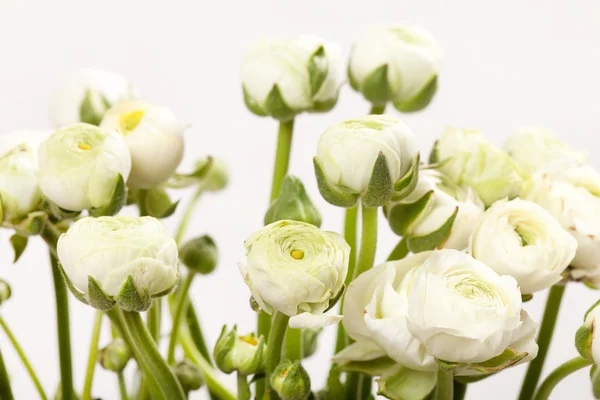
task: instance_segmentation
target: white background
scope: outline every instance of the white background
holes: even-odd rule
[[[403,117],[417,135],[422,151],[426,153],[446,125],[481,128],[499,145],[514,128],[537,123],[554,130],[568,143],[589,151],[597,166],[600,118],[600,4],[596,1],[372,1],[134,1],[38,1],[0,0],[0,134],[18,129],[40,129],[49,128],[48,106],[53,90],[78,67],[98,66],[129,76],[147,101],[170,106],[180,117],[193,125],[186,133],[186,156],[181,168],[190,167],[195,159],[207,154],[223,157],[231,168],[231,182],[226,192],[202,198],[189,235],[210,232],[221,247],[221,264],[215,274],[198,279],[191,290],[212,347],[222,324],[239,323],[241,333],[253,329],[255,316],[248,307],[248,291],[240,277],[236,263],[243,253],[243,238],[260,226],[268,200],[277,125],[272,119],[254,117],[243,106],[239,78],[240,57],[250,42],[263,35],[295,36],[306,32],[338,42],[347,54],[353,41],[369,24],[405,21],[426,27],[437,37],[446,55],[438,93],[428,110]],[[59,375],[56,346],[55,311],[50,271],[42,241],[35,238],[18,264],[11,265],[12,252],[7,244],[10,232],[3,230],[0,234],[0,276],[13,284],[14,298],[0,310],[29,353],[47,391],[54,391]],[[319,134],[331,124],[367,113],[369,106],[362,97],[345,86],[336,109],[324,115],[301,115],[297,120],[290,171],[302,178],[324,216],[324,229],[341,230],[342,211],[322,201],[315,186],[311,161]],[[572,339],[587,307],[597,300],[600,294],[575,284],[568,286],[545,372],[576,355]],[[71,298],[71,313],[75,382],[80,391],[83,381],[93,310]],[[469,387],[467,399],[514,399],[525,370],[520,366]],[[37,398],[32,385],[4,335],[0,333],[0,344],[10,371],[17,400]],[[323,385],[328,368],[334,331],[331,327],[321,337],[319,355],[306,362],[317,388]],[[552,399],[591,399],[587,372],[581,371],[565,380],[555,391]],[[116,379],[110,374],[98,369],[93,394],[106,399],[117,399]],[[397,240],[382,219],[377,259],[383,261]],[[539,319],[546,294],[541,292],[525,307]],[[165,222],[173,230],[182,210]],[[204,391],[193,398],[205,399]],[[232,376],[225,379],[233,387]],[[109,335],[104,331],[103,344]]]

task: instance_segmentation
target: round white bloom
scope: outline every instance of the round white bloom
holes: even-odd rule
[[[73,76],[55,93],[51,107],[51,116],[54,124],[57,128],[79,122],[83,122],[98,125],[106,111],[113,105],[121,101],[137,98],[137,92],[133,87],[130,82],[120,75],[97,68],[87,68],[81,70]]]
[[[100,125],[103,128],[116,131],[122,134],[128,146],[132,161],[132,166],[128,181],[128,185],[132,187],[149,189],[167,181],[175,171],[183,156],[184,146],[183,132],[188,125],[179,121],[168,107],[161,107],[139,101],[126,101],[115,105],[107,111]]]
[[[318,111],[331,109],[337,100],[339,89],[343,79],[343,63],[340,46],[312,36],[301,36],[293,40],[263,38],[254,43],[248,50],[244,58],[241,71],[242,83],[248,106],[253,112],[270,115],[279,119],[288,119],[303,111]],[[284,103],[271,104],[274,100],[269,97],[276,86]]]
[[[576,151],[557,139],[553,132],[541,127],[524,127],[511,135],[505,143],[505,149],[512,157],[524,172],[531,174],[548,163],[558,160],[566,159],[570,159],[583,164],[587,161],[587,155],[583,152]]]
[[[131,160],[127,146],[122,136],[116,132],[103,129],[89,124],[80,123],[61,128],[54,133],[40,145],[38,153],[39,165],[39,183],[44,196],[63,209],[77,211],[105,206],[110,203],[119,173],[126,181],[131,168]]]
[[[75,288],[84,294],[88,293],[88,278],[92,277],[107,296],[116,298],[130,275],[136,288],[140,292],[147,291],[150,296],[159,296],[165,294],[175,286],[178,278],[178,255],[176,243],[168,234],[161,222],[151,217],[86,217],[75,222],[66,233],[60,236],[57,247],[58,258],[66,275]]]
[[[497,148],[478,131],[452,128],[447,128],[433,149],[432,161],[440,164],[440,170],[458,184],[473,187],[487,207],[502,198],[513,198],[519,195],[523,184],[523,179],[520,169],[507,153]]]
[[[290,317],[290,327],[315,327],[327,325],[338,321],[339,317],[326,317],[323,313],[342,288],[347,273],[350,247],[338,233],[323,231],[311,224],[289,220],[281,220],[268,225],[252,234],[245,242],[246,252],[246,260],[239,263],[240,271],[253,296],[263,311],[271,314],[276,310]]]
[[[408,25],[402,25],[391,27],[372,27],[354,46],[350,57],[348,70],[350,81],[354,88],[364,94],[367,99],[375,103],[384,103],[392,100],[400,109],[417,99],[426,92],[429,86],[435,83],[441,67],[442,53],[440,46],[429,32],[419,27]],[[387,75],[383,87],[379,87],[379,82],[371,82],[374,74],[383,67],[387,67]],[[376,83],[378,87],[368,87]]]
[[[548,288],[561,280],[561,274],[569,265],[576,253],[577,242],[559,223],[550,213],[535,203],[519,199],[510,201],[504,200],[496,202],[486,212],[471,237],[469,251],[473,257],[483,262],[500,274],[513,276],[517,281],[523,294],[528,294]]]
[[[332,126],[323,133],[318,141],[317,156],[327,180],[331,185],[349,190],[361,195],[367,188],[373,172],[373,168],[380,153],[385,156],[392,182],[397,182],[409,172],[418,154],[415,135],[400,119],[383,115],[372,115],[356,120],[349,120]]]
[[[408,330],[424,347],[431,356],[446,361],[464,363],[477,363],[486,361],[501,354],[516,341],[522,341],[524,336],[529,337],[531,324],[527,322],[528,316],[521,308],[521,295],[515,279],[509,276],[500,276],[488,266],[466,254],[455,250],[441,250],[433,253],[416,272],[413,278],[406,305]],[[525,346],[537,349],[531,342]],[[527,335],[522,331],[527,327]]]

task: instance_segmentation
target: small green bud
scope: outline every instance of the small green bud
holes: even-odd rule
[[[310,377],[299,361],[283,360],[277,367],[271,376],[270,382],[273,389],[275,390],[282,400],[307,400],[310,394]]]
[[[322,328],[308,328],[303,330],[302,329],[303,351],[303,357],[307,358],[313,355],[316,351],[318,343],[318,337],[322,330]]]
[[[183,389],[186,394],[191,391],[198,390],[204,383],[201,370],[194,364],[187,360],[183,360],[174,366],[173,370],[177,378]]]
[[[117,338],[107,346],[100,350],[98,361],[99,363],[104,369],[118,373],[123,371],[129,361],[132,357],[131,351],[124,341],[120,338]]]
[[[596,363],[600,360],[599,354],[600,349],[594,347],[595,344],[599,348],[595,335],[595,329],[597,322],[596,320],[600,312],[600,301],[594,304],[593,306],[588,309],[584,317],[584,323],[577,329],[575,336],[575,346],[580,355],[585,358]]]
[[[205,190],[214,192],[222,190],[226,187],[229,181],[228,171],[227,167],[223,161],[219,160],[214,160],[207,174],[204,179],[204,186]]]
[[[227,332],[227,326],[224,326],[220,336],[215,346],[213,354],[217,367],[222,371],[228,374],[232,372],[236,371],[243,375],[257,374],[265,370],[266,345],[263,337],[257,338],[251,333],[242,337],[237,335],[237,328],[235,325],[231,331]]]
[[[208,235],[205,235],[192,239],[184,244],[180,251],[179,257],[182,263],[188,267],[191,271],[203,274],[208,274],[215,270],[218,263],[218,250],[216,245],[212,238]]]
[[[0,280],[0,306],[10,298],[12,293],[10,285],[5,281],[1,279]]]
[[[278,197],[272,202],[265,216],[264,221],[265,225],[281,220],[292,220],[304,222],[320,227],[322,222],[321,215],[310,199],[301,180],[293,176],[288,175],[283,179],[281,190]]]

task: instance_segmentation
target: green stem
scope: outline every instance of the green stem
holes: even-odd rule
[[[360,392],[361,375],[357,372],[347,373],[345,385],[346,391],[346,399],[350,400],[353,399],[360,399],[359,395],[363,393]]]
[[[70,334],[69,307],[66,286],[59,268],[57,259],[51,251],[50,256],[55,293],[57,322],[58,346],[60,362],[62,400],[74,400],[74,396],[72,370],[71,345]]]
[[[281,187],[282,182],[288,170],[292,142],[294,119],[286,121],[280,121],[275,161],[273,173],[271,194],[270,199],[271,201],[278,197]]]
[[[196,348],[188,330],[184,328],[180,333],[180,341],[184,350],[185,356],[191,361],[199,367],[202,372],[205,381],[210,392],[215,394],[218,399],[223,400],[236,400],[235,396],[218,380],[215,370]]]
[[[19,344],[15,336],[8,326],[5,320],[0,316],[0,325],[3,329],[18,355],[30,376],[42,400],[47,400],[47,397],[37,376],[33,368],[23,350]]]
[[[409,250],[407,244],[407,240],[404,238],[402,238],[390,254],[387,259],[387,261],[401,260],[402,259],[409,253]]]
[[[349,260],[348,273],[345,282],[346,288],[351,281],[353,277],[354,271],[356,267],[356,258],[357,236],[357,225],[358,209],[358,205],[351,208],[347,208],[345,212],[344,229],[344,238],[350,247],[351,249]]]
[[[454,386],[453,371],[447,371],[439,367],[438,372],[438,379],[436,389],[436,393],[435,400],[453,400]]]
[[[5,400],[14,400],[9,377],[5,366],[3,356],[0,350],[0,399]]]
[[[303,350],[302,329],[298,329],[288,328],[285,334],[285,358],[294,361],[303,359]]]
[[[238,372],[237,375],[237,400],[250,400],[251,396],[249,385],[247,381],[247,376],[243,375]]]
[[[529,400],[533,398],[542,370],[553,334],[565,288],[564,283],[560,283],[551,287],[548,296],[537,340],[539,349],[537,357],[529,363],[526,375],[522,385],[521,391],[519,396],[519,400]]]
[[[289,318],[287,315],[279,312],[275,312],[271,329],[271,333],[268,342],[266,364],[267,373],[265,378],[268,383],[271,375],[281,360],[282,346],[288,324]]]
[[[129,398],[126,385],[125,378],[123,372],[119,372],[117,373],[119,388],[121,400],[128,400]]]
[[[370,114],[375,115],[383,114],[385,110],[387,104],[379,105],[372,104],[372,108],[371,109]]]
[[[593,364],[593,362],[581,357],[576,357],[562,364],[553,371],[548,376],[542,383],[537,392],[533,400],[547,400],[549,397],[552,391],[564,378],[577,371]]]
[[[195,273],[190,270],[185,280],[181,291],[178,295],[173,316],[172,327],[167,356],[167,362],[172,366],[175,362],[175,351],[183,313],[188,303],[188,294],[195,275]]]
[[[454,400],[463,400],[465,397],[467,389],[467,384],[456,381],[454,381],[454,390],[453,392]]]
[[[204,185],[200,184],[197,189],[192,198],[189,202],[180,221],[175,237],[175,241],[178,246],[180,245],[195,208],[200,197],[204,190]]]
[[[186,320],[191,338],[196,347],[202,355],[207,361],[211,366],[213,365],[210,353],[209,352],[203,334],[200,323],[197,316],[193,305],[191,301],[187,301],[189,302],[187,309]]]
[[[148,310],[147,319],[147,325],[151,336],[155,343],[159,343],[160,337],[161,316],[162,312],[162,305],[161,298],[157,298],[152,301],[152,307]]]
[[[103,316],[103,312],[98,310],[96,313],[93,327],[86,372],[82,397],[83,400],[92,400],[91,391],[92,393],[92,385],[98,352],[98,348]]]
[[[377,229],[378,209],[377,207],[371,208],[362,206],[362,226],[360,252],[359,254],[357,267],[354,274],[353,280],[362,273],[372,268],[375,259],[377,240]]]

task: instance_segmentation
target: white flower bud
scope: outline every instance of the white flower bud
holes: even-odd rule
[[[511,135],[506,142],[504,148],[521,168],[525,172],[531,174],[547,164],[559,160],[570,159],[582,164],[587,161],[587,155],[583,152],[576,151],[557,139],[553,132],[541,127],[524,127]]]
[[[599,322],[600,312],[600,308],[597,303],[590,308],[588,310],[585,315],[584,322],[577,331],[575,337],[575,344],[577,349],[581,356],[593,361],[597,366],[600,362],[600,335],[597,334],[597,326]]]
[[[441,66],[442,52],[437,42],[430,33],[419,27],[407,25],[390,27],[372,27],[354,46],[350,57],[348,72],[350,82],[353,88],[363,94],[365,98],[374,104],[383,105],[391,100],[400,111],[416,111],[425,107],[432,99],[437,87],[437,77]]]
[[[430,160],[440,164],[440,170],[458,184],[473,187],[487,207],[502,198],[513,198],[519,195],[523,183],[523,179],[520,169],[508,154],[496,147],[478,131],[452,128],[447,128],[434,147]]]
[[[158,297],[170,292],[176,284],[178,277],[178,257],[177,246],[164,227],[157,219],[150,217],[86,217],[75,222],[66,233],[60,236],[57,247],[58,257],[70,285],[93,306],[98,299],[91,296],[99,296],[97,292],[89,292],[91,277],[108,301],[118,302],[119,306],[131,309],[131,294],[124,295],[124,290],[131,290],[128,286],[131,282],[140,296]],[[142,301],[137,311],[145,309],[150,305],[149,298]]]
[[[106,111],[113,105],[121,101],[137,98],[137,92],[125,78],[115,73],[95,68],[88,68],[81,70],[67,81],[54,95],[51,108],[51,116],[54,124],[57,128],[79,122],[83,122],[98,125]]]
[[[323,231],[311,224],[289,220],[281,220],[268,225],[252,234],[245,242],[246,252],[246,260],[239,263],[240,271],[253,296],[262,310],[269,314],[278,311],[290,317],[290,327],[316,327],[328,325],[339,321],[338,317],[328,317],[323,314],[341,291],[347,273],[350,247],[338,233]]]
[[[538,205],[526,200],[516,199],[511,201],[503,200],[494,203],[486,212],[476,228],[470,241],[469,252],[476,259],[483,262],[500,274],[513,276],[517,281],[523,294],[530,294],[548,288],[561,280],[563,271],[568,267],[576,252],[577,242],[558,222],[550,213]]]
[[[263,38],[253,44],[248,50],[243,61],[241,71],[244,94],[246,104],[251,111],[259,115],[268,115],[281,120],[291,119],[297,114],[304,111],[327,111],[335,105],[343,76],[343,65],[340,46],[312,36],[301,36],[293,40]]]
[[[169,108],[157,106],[139,101],[129,101],[119,103],[107,111],[99,127],[121,133],[125,139],[131,155],[132,167],[127,184],[132,187],[147,189],[155,187],[165,182],[173,175],[183,156],[184,146],[183,132],[188,125],[178,120]]]
[[[85,209],[102,207],[108,205],[111,201],[119,175],[126,181],[131,168],[131,160],[127,146],[120,134],[88,124],[81,123],[64,127],[58,130],[40,145],[38,153],[39,163],[39,184],[44,195],[61,208],[71,211],[80,211]]]

